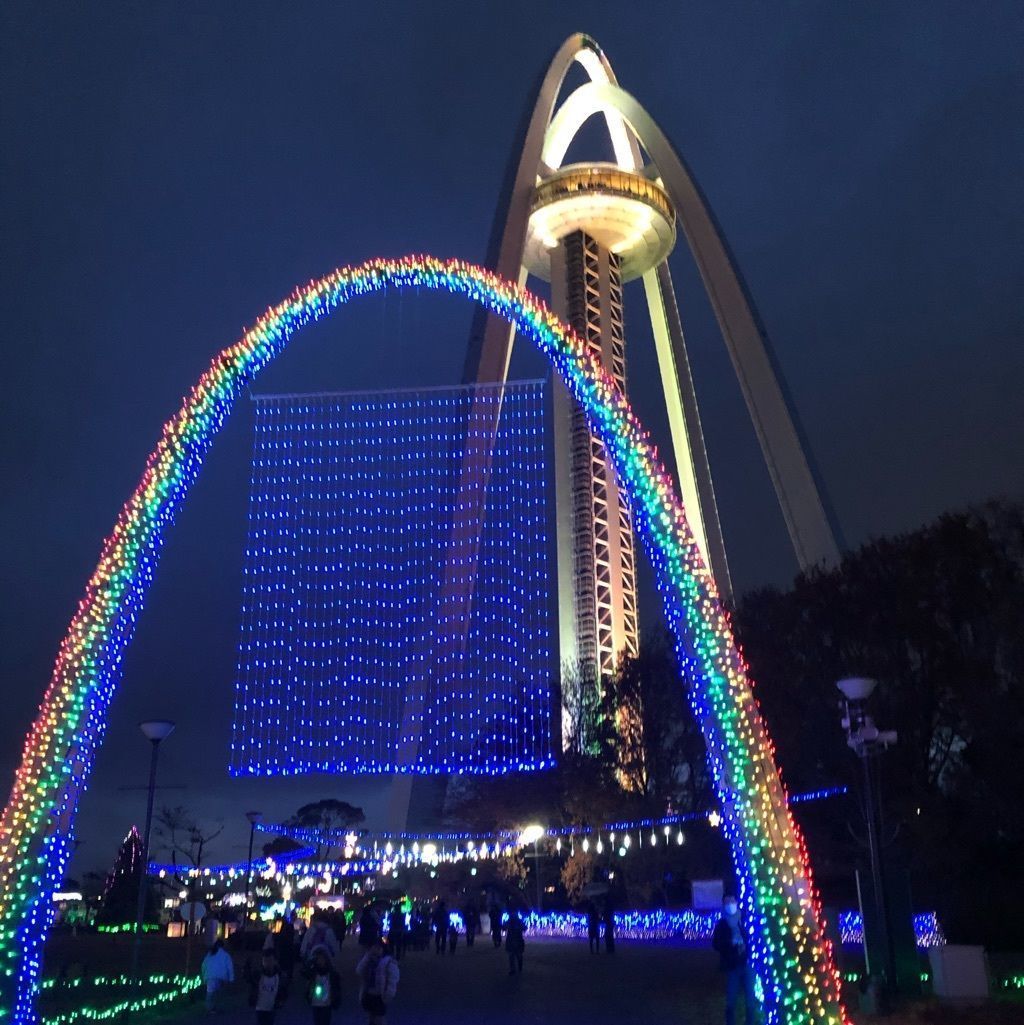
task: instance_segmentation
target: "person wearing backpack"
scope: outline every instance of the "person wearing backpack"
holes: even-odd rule
[[[394,998],[399,980],[399,967],[397,962],[384,948],[383,942],[378,936],[357,966],[356,972],[360,979],[360,1005],[368,1015],[368,1025],[385,1025],[386,1020],[387,1006]]]
[[[337,1009],[341,1002],[341,980],[331,961],[330,954],[327,946],[317,946],[313,952],[311,961],[306,973],[310,980],[307,992],[307,999],[312,1010],[313,1025],[330,1025],[332,1011]]]
[[[312,959],[315,949],[320,946],[326,947],[331,963],[336,966],[340,952],[340,947],[335,933],[327,917],[321,912],[317,912],[313,917],[309,928],[304,935],[300,950],[300,955],[304,963],[308,966]]]

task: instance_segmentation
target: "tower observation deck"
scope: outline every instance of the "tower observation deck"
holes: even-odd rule
[[[720,328],[772,480],[800,569],[834,565],[840,560],[837,534],[757,311],[704,196],[677,150],[642,104],[620,86],[609,61],[593,38],[577,33],[566,40],[553,57],[516,145],[495,220],[488,263],[499,275],[525,286],[530,275],[550,282],[553,310],[569,323],[628,396],[623,285],[642,278],[668,419],[676,481],[697,550],[719,596],[732,597],[731,578],[682,323],[668,260],[678,236],[684,237]],[[630,514],[600,442],[590,434],[571,396],[556,382],[554,405],[560,659],[563,666],[563,742],[569,742],[570,710],[565,703],[568,666],[601,686],[614,671],[620,655],[635,652],[638,634],[634,540]],[[464,371],[465,382],[503,382],[507,378],[514,333],[500,318],[482,313],[474,325]],[[614,162],[564,163],[569,148],[592,117],[604,122]],[[567,73],[581,67],[588,80],[564,95]],[[620,740],[628,742],[629,720],[619,715]]]

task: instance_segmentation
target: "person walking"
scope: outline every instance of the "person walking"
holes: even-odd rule
[[[513,909],[509,913],[508,921],[506,925],[505,946],[509,962],[509,975],[522,974],[525,945],[525,928],[522,920],[517,911]]]
[[[586,910],[586,914],[589,949],[591,954],[600,953],[601,945],[600,931],[601,923],[601,916],[596,903],[593,899],[587,902]]]
[[[318,946],[313,953],[312,960],[306,971],[310,981],[307,991],[307,999],[312,1010],[313,1025],[330,1025],[332,1012],[341,1005],[341,985],[340,976],[331,961],[329,949],[325,946]]]
[[[400,961],[405,951],[408,935],[405,914],[400,905],[396,904],[392,908],[389,915],[388,944],[396,961]]]
[[[426,912],[422,906],[417,904],[413,909],[411,916],[411,924],[410,939],[413,949],[419,951],[426,950],[429,945],[430,927]]]
[[[273,1025],[277,1009],[283,1004],[287,993],[287,985],[278,965],[276,957],[272,950],[263,951],[260,971],[250,976],[250,1005],[255,1009],[257,1025]]]
[[[445,900],[440,899],[435,906],[432,915],[432,921],[434,928],[436,954],[443,954],[446,949],[449,925],[449,916]]]
[[[449,915],[448,932],[448,945],[449,953],[454,955],[456,949],[459,933],[457,922]]]
[[[294,926],[290,919],[279,915],[277,919],[278,925],[277,931],[271,934],[273,938],[273,947],[278,963],[288,985],[292,982],[298,951]]]
[[[502,912],[500,907],[496,901],[492,901],[489,907],[489,914],[490,930],[494,947],[499,949],[502,944]]]
[[[339,909],[333,912],[330,917],[329,922],[338,944],[339,952],[343,947],[348,930],[348,924],[345,911]]]
[[[381,929],[381,920],[374,908],[367,904],[362,910],[359,921],[359,934],[358,941],[360,946],[368,949],[382,936]]]
[[[604,931],[605,949],[607,953],[612,954],[615,952],[615,927],[613,905],[610,898],[606,898],[604,910]]]
[[[368,1016],[368,1025],[385,1025],[388,1004],[395,998],[400,975],[398,963],[384,950],[383,941],[379,937],[370,947],[357,966],[356,972],[360,980],[360,1004]]]
[[[474,945],[475,936],[480,928],[480,913],[475,900],[471,899],[466,902],[462,914],[466,935],[466,944],[468,948]]]
[[[755,992],[753,972],[749,963],[737,900],[733,894],[725,894],[723,901],[722,914],[715,927],[712,938],[712,947],[719,955],[719,967],[726,977],[725,1025],[735,1025],[736,1007],[740,990],[745,994],[745,1025],[756,1025],[759,1017]]]
[[[317,911],[312,918],[310,926],[305,932],[300,949],[300,955],[304,964],[308,965],[312,959],[313,951],[320,946],[325,946],[329,953],[332,964],[337,964],[340,950],[336,936],[325,914]]]
[[[219,992],[226,984],[234,982],[234,967],[232,958],[224,946],[222,940],[216,940],[204,958],[201,965],[201,972],[202,978],[206,985],[206,1006],[208,1011],[215,1012],[220,1010]]]

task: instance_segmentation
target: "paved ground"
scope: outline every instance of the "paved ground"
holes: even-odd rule
[[[713,953],[680,946],[620,943],[614,955],[590,955],[585,943],[537,939],[528,943],[523,975],[509,978],[505,952],[479,942],[470,950],[461,943],[454,956],[437,956],[431,951],[410,953],[402,960],[400,989],[388,1017],[389,1025],[529,1025],[533,1023],[585,1022],[589,1025],[627,1025],[652,1022],[718,1025],[722,1018],[721,984]],[[214,1021],[221,1025],[239,1025],[255,1020],[245,1004],[243,984],[236,984],[229,1011],[211,1018],[202,1007],[183,1008],[167,1017],[168,1022]],[[354,972],[358,949],[349,941],[342,952],[345,999],[334,1020],[338,1025],[353,1025],[366,1019],[357,1007],[358,980]],[[277,1025],[305,1025],[311,1020],[301,992],[295,992],[277,1017]]]
[[[471,951],[461,942],[454,957],[415,951],[402,960],[400,991],[389,1015],[389,1025],[617,1025],[660,1023],[667,1025],[721,1025],[723,1020],[722,983],[712,951],[680,945],[620,942],[615,955],[591,955],[582,941],[528,940],[524,974],[510,979],[505,952],[479,942]],[[920,1002],[886,1019],[868,1018],[854,1011],[853,1018],[860,1025],[1024,1025],[1024,1000],[1002,999],[975,1009],[940,1005],[933,1001]],[[115,972],[131,962],[131,937],[54,937],[47,951],[48,974],[76,961],[89,973]],[[135,1019],[150,1025],[254,1025],[254,1013],[247,1007],[245,983],[237,982],[229,996],[223,1014],[208,1016],[201,1002],[178,1002]],[[353,970],[360,951],[349,938],[342,953],[344,1001],[332,1025],[357,1025],[366,1019],[357,1007],[358,981]],[[148,936],[143,946],[142,966],[145,971],[181,971],[184,967],[184,943]],[[275,1025],[309,1025],[311,1018],[300,982]],[[848,991],[847,998],[856,1007],[856,994]],[[193,969],[199,952],[196,944]]]

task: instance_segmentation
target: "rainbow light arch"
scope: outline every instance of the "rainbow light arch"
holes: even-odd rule
[[[0,820],[0,1014],[18,1022],[36,1022],[35,998],[39,990],[42,946],[51,918],[51,894],[59,885],[69,856],[76,808],[104,730],[107,710],[119,679],[121,662],[159,558],[163,537],[235,400],[297,330],[358,295],[392,288],[423,287],[467,296],[506,319],[540,347],[585,410],[591,428],[600,435],[629,494],[634,517],[654,565],[694,712],[704,733],[741,889],[753,961],[762,987],[768,1023],[847,1023],[838,976],[824,929],[803,840],[792,816],[746,669],[711,575],[704,565],[672,481],[627,400],[573,332],[538,299],[487,270],[462,261],[412,256],[399,259],[377,259],[337,270],[300,288],[261,316],[240,340],[219,353],[165,427],[140,481],[120,513],[59,650],[51,680],[26,742],[11,794]]]

